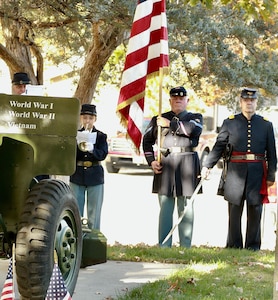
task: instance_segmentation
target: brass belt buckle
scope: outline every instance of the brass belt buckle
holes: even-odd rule
[[[246,154],[246,160],[255,160],[255,154]]]
[[[90,161],[84,161],[83,164],[84,167],[91,167],[92,166],[92,162]]]

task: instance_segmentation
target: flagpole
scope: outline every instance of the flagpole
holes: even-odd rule
[[[13,243],[12,246],[12,256],[13,266],[13,270],[15,270],[14,266],[15,268],[15,243]]]
[[[161,117],[162,109],[162,91],[163,73],[163,68],[159,68],[159,98],[158,113],[158,117]],[[161,160],[161,134],[162,130],[161,126],[158,126],[157,141],[158,148],[157,151],[157,160],[160,164]]]
[[[13,243],[12,246],[12,262],[13,278],[14,281],[14,275],[16,274],[15,269],[15,260],[16,254],[15,256],[16,252],[15,254],[16,249],[15,247],[15,243]],[[14,283],[12,286],[12,293],[14,297],[15,297]]]

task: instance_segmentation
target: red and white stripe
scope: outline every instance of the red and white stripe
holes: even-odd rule
[[[11,257],[9,264],[8,271],[4,285],[4,286],[2,290],[1,297],[0,299],[3,300],[14,300],[15,298],[14,288],[13,281],[13,260]]]
[[[139,0],[136,9],[130,36],[124,69],[122,76],[121,86],[117,109],[120,114],[121,122],[126,126],[128,135],[131,139],[138,150],[140,146],[142,135],[142,127],[144,111],[144,100],[146,85],[146,81],[149,76],[159,75],[159,71],[167,73],[169,64],[168,45],[168,38],[165,0]]]

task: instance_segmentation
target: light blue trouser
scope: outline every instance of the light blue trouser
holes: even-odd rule
[[[94,186],[84,186],[75,184],[71,182],[70,181],[70,186],[77,199],[79,210],[82,217],[84,216],[84,213],[85,199],[87,199],[87,210],[88,224],[89,228],[93,229],[97,229],[100,230],[101,211],[102,207],[104,191],[104,186],[103,184]]]
[[[191,244],[193,229],[194,214],[193,203],[191,200],[183,196],[179,196],[177,199],[177,208],[179,217],[183,212],[186,207],[186,213],[181,222],[179,223],[178,228],[180,244],[181,247],[185,247],[190,248]],[[159,217],[159,245],[162,247],[171,247],[172,243],[172,236],[166,241],[162,244],[163,241],[173,227],[173,215],[175,204],[175,197],[170,197],[163,195],[159,195],[160,212]]]

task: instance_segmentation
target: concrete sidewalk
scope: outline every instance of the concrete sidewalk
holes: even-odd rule
[[[117,299],[117,296],[123,295],[130,290],[143,284],[144,283],[153,282],[156,280],[163,278],[177,270],[184,267],[183,265],[166,264],[158,263],[133,262],[115,261],[108,261],[105,263],[92,266],[80,270],[76,287],[72,299],[75,300],[108,300]],[[2,291],[8,268],[9,260],[2,260],[0,262],[0,287]],[[14,283],[16,300],[20,299],[17,288],[16,279],[14,274]]]
[[[130,290],[143,284],[144,283],[152,282],[170,275],[175,271],[181,268],[184,268],[184,265],[180,265],[156,263],[135,262],[113,261],[107,261],[106,263],[92,266],[80,270],[77,285],[72,299],[93,300],[109,300],[116,299],[118,295],[123,295]]]

